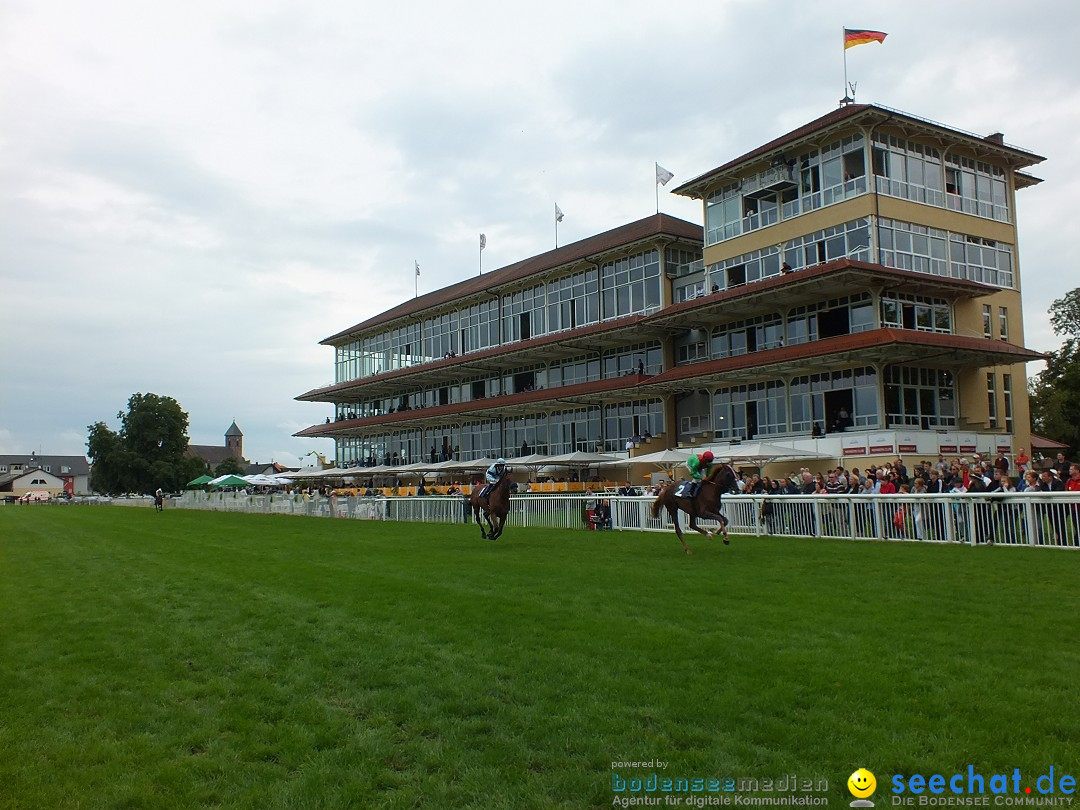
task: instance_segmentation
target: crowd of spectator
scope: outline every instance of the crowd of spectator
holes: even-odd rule
[[[1059,453],[1056,462],[1036,470],[1022,450],[1012,462],[1002,452],[994,459],[985,459],[980,455],[947,459],[941,455],[936,463],[918,461],[909,471],[902,458],[863,469],[838,467],[822,472],[813,472],[804,467],[782,479],[743,473],[738,480],[739,491],[748,494],[796,495],[801,494],[831,495],[847,494],[929,494],[976,492],[1018,492],[1029,491],[1056,492],[1063,491],[1080,492],[1080,465],[1066,460],[1063,453]]]

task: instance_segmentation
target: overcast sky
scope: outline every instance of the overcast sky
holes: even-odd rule
[[[511,2],[154,2],[6,0],[0,29],[0,453],[85,454],[86,426],[100,420],[118,429],[116,414],[134,392],[173,396],[189,414],[191,443],[218,445],[233,418],[242,430],[248,459],[293,465],[310,449],[332,455],[332,442],[291,437],[331,413],[331,405],[295,402],[294,396],[332,381],[333,350],[318,341],[413,296],[415,260],[422,294],[477,273],[478,233],[486,232],[485,271],[553,248],[553,205],[565,211],[558,238],[562,245],[654,213],[654,160],[676,174],[669,189],[835,108],[843,93],[842,26],[882,29],[889,39],[848,50],[848,69],[860,102],[879,103],[975,133],[1004,132],[1006,141],[1048,158],[1031,171],[1046,182],[1019,193],[1020,258],[1028,345],[1045,351],[1060,344],[1045,322],[1049,303],[1080,284],[1074,253],[1080,192],[1080,6],[1065,2],[768,2],[764,0]],[[661,192],[661,211],[701,223],[701,204]]]

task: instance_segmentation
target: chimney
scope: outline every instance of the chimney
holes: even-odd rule
[[[992,143],[1003,145],[1004,143],[1004,137],[1003,133],[999,132],[995,132],[985,137],[985,140]]]

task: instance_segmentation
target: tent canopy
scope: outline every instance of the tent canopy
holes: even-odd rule
[[[186,486],[199,486],[207,484],[214,480],[211,476],[204,474],[196,478],[186,484]]]

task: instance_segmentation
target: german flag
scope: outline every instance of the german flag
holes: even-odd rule
[[[887,35],[886,33],[878,31],[861,29],[848,29],[844,28],[844,45],[845,49],[859,45],[875,42],[883,43]]]

